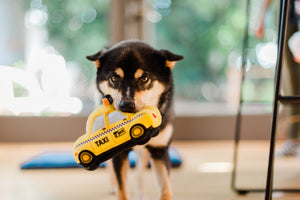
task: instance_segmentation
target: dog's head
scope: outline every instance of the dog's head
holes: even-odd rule
[[[102,95],[110,94],[113,98],[115,107],[124,112],[135,112],[140,110],[145,105],[151,105],[159,108],[163,107],[165,98],[170,98],[173,83],[172,81],[171,70],[177,61],[183,59],[183,56],[177,55],[165,50],[157,50],[146,44],[140,41],[131,41],[122,42],[108,49],[104,49],[93,55],[87,56],[88,59],[94,62],[97,68],[97,87]]]

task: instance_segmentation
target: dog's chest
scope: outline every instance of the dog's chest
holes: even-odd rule
[[[173,132],[173,125],[169,124],[163,129],[162,129],[156,137],[151,138],[151,140],[147,143],[144,145],[149,145],[153,147],[164,147],[168,145],[172,136]]]

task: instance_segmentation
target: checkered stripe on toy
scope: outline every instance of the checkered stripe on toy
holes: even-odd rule
[[[124,122],[112,128],[107,130],[102,133],[95,136],[77,145],[75,148],[77,148],[83,145],[93,141],[107,134],[116,130],[129,123],[142,116],[143,114],[144,116],[144,113],[140,113],[142,114],[139,114],[130,120]]]

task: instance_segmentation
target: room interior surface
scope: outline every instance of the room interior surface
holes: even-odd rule
[[[71,199],[75,200],[84,199],[116,199],[116,197],[110,194],[111,185],[110,183],[109,168],[100,168],[94,171],[88,171],[81,168],[59,169],[41,169],[21,170],[20,165],[25,161],[44,152],[69,152],[72,148],[72,143],[68,142],[58,143],[0,143],[0,158],[1,162],[0,169],[0,199],[7,200],[15,200],[19,199],[30,200],[46,200],[50,199],[63,200]],[[249,193],[245,195],[239,195],[231,189],[231,178],[233,155],[233,142],[228,140],[221,141],[175,141],[171,144],[178,149],[183,161],[182,166],[178,168],[172,168],[170,175],[173,188],[174,200],[184,199],[187,200],[196,200],[200,199],[211,200],[221,200],[264,199],[264,193]],[[241,142],[238,160],[236,186],[240,188],[264,188],[265,181],[268,150],[268,140],[248,140]],[[275,188],[300,188],[300,182],[298,178],[300,175],[300,158],[278,158],[275,162]],[[159,194],[155,177],[150,169],[146,169],[145,173],[145,192],[148,199],[157,199]],[[128,199],[135,199],[136,187],[136,179],[135,170],[130,169],[128,179]],[[289,193],[275,192],[272,199],[299,199],[299,194],[295,193]]]

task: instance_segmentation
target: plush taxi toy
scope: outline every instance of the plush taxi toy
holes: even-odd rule
[[[158,133],[158,128],[161,123],[161,115],[158,109],[152,106],[144,106],[143,109],[136,113],[125,113],[118,110],[114,107],[112,98],[110,95],[106,95],[102,100],[104,103],[91,113],[86,124],[86,133],[77,139],[73,148],[73,155],[77,163],[89,170],[94,170],[98,168],[99,164],[111,158],[121,152],[136,145],[145,143]]]

